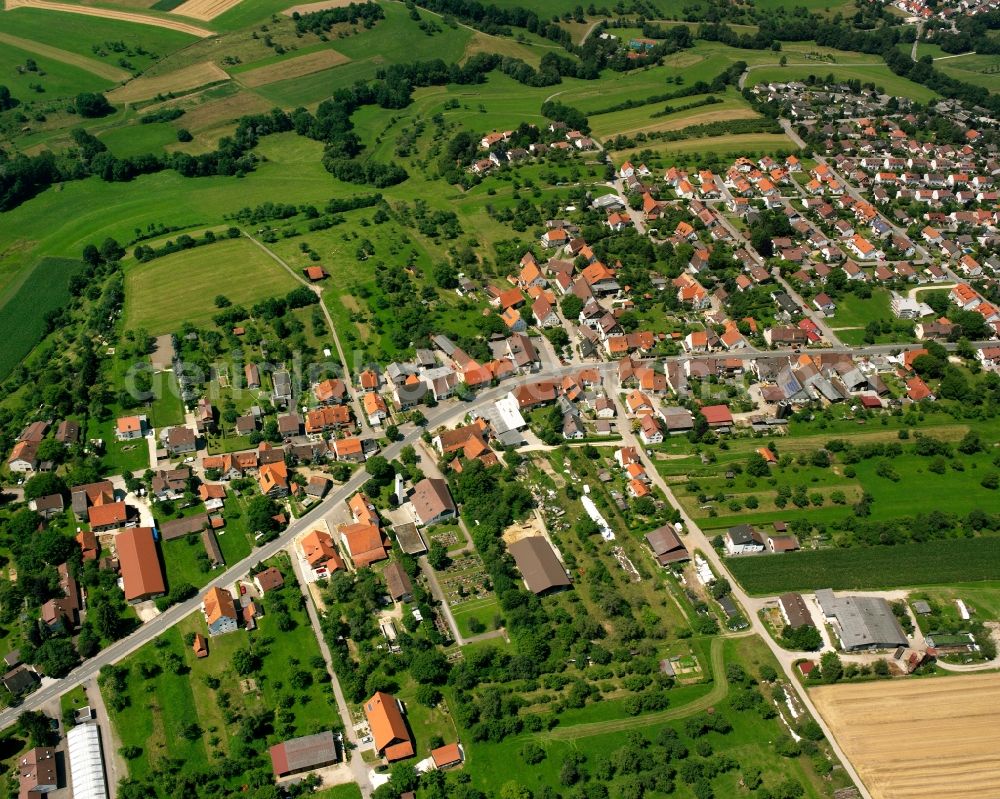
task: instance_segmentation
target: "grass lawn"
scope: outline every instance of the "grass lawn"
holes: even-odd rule
[[[361,794],[360,789],[356,783],[347,783],[311,794],[314,799],[361,799]]]
[[[886,289],[880,287],[874,289],[870,298],[863,299],[849,293],[845,294],[836,301],[836,311],[832,317],[828,317],[827,321],[833,328],[850,327],[859,327],[864,328],[867,323],[874,320],[893,319],[890,307],[890,292]]]
[[[719,92],[712,95],[698,95],[660,103],[644,105],[622,111],[590,117],[592,134],[600,138],[622,134],[629,135],[642,131],[675,130],[686,126],[705,123],[719,119],[739,119],[759,116],[742,97],[732,92]],[[664,116],[652,117],[669,106],[676,108],[704,100],[710,96],[717,98],[720,102],[683,110]]]
[[[85,689],[81,685],[66,693],[60,697],[60,705],[63,715],[68,711],[76,711],[88,705],[89,704]]]
[[[199,534],[191,534],[182,538],[161,542],[161,548],[166,571],[168,590],[185,583],[190,584],[197,588],[204,586],[215,575],[208,565],[207,555]]]
[[[177,127],[169,123],[161,123],[145,124],[137,123],[110,129],[99,137],[114,155],[121,158],[162,151],[166,145],[177,142]]]
[[[451,610],[459,629],[463,637],[471,637],[480,633],[495,630],[494,619],[500,612],[500,607],[495,595],[481,599],[473,600],[452,606]],[[478,632],[473,631],[470,626],[473,620],[480,622],[485,629]]]
[[[221,530],[215,532],[226,563],[231,564],[237,563],[249,554],[253,547],[251,536],[248,530],[245,518],[246,503],[230,491],[226,498],[223,513],[227,525]]]
[[[155,374],[153,383],[155,397],[150,405],[149,421],[153,427],[158,428],[182,424],[184,420],[184,409],[175,375],[171,372]]]
[[[224,241],[171,255],[129,268],[126,275],[126,327],[143,327],[153,334],[174,332],[186,321],[195,324],[206,324],[218,312],[213,297],[223,293],[235,304],[249,305],[266,298],[285,294],[299,285],[290,275],[255,245],[244,239]]]
[[[207,750],[203,739],[190,740],[180,733],[187,724],[200,720],[199,709],[195,702],[193,690],[194,681],[188,673],[179,675],[164,669],[155,677],[143,680],[138,671],[139,663],[162,664],[165,653],[172,652],[185,657],[188,649],[183,642],[181,628],[175,627],[167,631],[156,641],[146,645],[123,662],[130,670],[129,695],[131,705],[118,712],[109,707],[109,713],[123,746],[136,746],[142,748],[142,756],[129,762],[129,776],[138,777],[148,775],[152,765],[167,757],[177,758],[188,767],[206,767],[208,762]]]

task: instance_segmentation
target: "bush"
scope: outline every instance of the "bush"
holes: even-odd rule
[[[521,756],[525,763],[529,765],[535,765],[545,759],[546,753],[544,749],[538,744],[533,742],[529,742],[524,745],[521,750]]]
[[[114,112],[114,108],[103,94],[97,93],[84,92],[77,95],[74,101],[75,110],[83,117],[88,118],[99,118]]]

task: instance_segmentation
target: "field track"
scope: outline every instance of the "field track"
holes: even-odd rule
[[[180,5],[173,9],[171,13],[204,21],[209,21],[222,14],[239,4],[242,0],[187,0]]]
[[[265,66],[238,73],[234,77],[245,86],[252,88],[273,83],[284,80],[301,77],[349,62],[351,59],[333,50],[327,49],[292,58]]]
[[[809,690],[810,695],[874,799],[922,799],[929,796],[962,799],[1000,796],[1000,763],[996,755],[1000,742],[1000,730],[996,722],[996,708],[1000,706],[1000,673],[916,680],[912,678],[864,684],[820,686]]]
[[[0,32],[0,43],[15,47],[89,72],[100,77],[116,82],[127,80],[131,76],[129,72],[116,66],[34,41],[14,36]]]
[[[5,10],[11,10],[19,7],[34,8],[92,16],[164,28],[202,38],[214,36],[215,32],[189,23],[137,13],[62,3],[49,0],[6,0]]]
[[[542,740],[556,740],[571,741],[586,737],[622,732],[684,718],[699,712],[706,711],[725,698],[729,690],[729,685],[723,656],[724,636],[719,636],[712,639],[710,652],[713,686],[709,693],[688,703],[662,711],[644,714],[640,716],[579,724],[565,727],[557,727],[538,737]],[[751,633],[745,632],[729,637],[744,637]]]
[[[107,94],[111,102],[135,102],[148,99],[171,92],[184,92],[210,84],[229,80],[229,75],[214,63],[206,61],[160,75],[137,78]]]

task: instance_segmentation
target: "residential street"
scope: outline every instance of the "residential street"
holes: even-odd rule
[[[362,487],[368,476],[362,468],[301,517],[295,520],[274,540],[256,549],[248,556],[217,575],[194,598],[173,607],[144,624],[129,636],[106,648],[61,679],[49,681],[25,699],[21,705],[0,712],[0,729],[9,728],[23,711],[38,709],[75,687],[95,678],[103,666],[120,661],[179,622],[200,607],[202,596],[207,588],[227,586],[247,574],[252,566],[275,555]],[[749,621],[775,654],[803,702],[824,729],[836,749],[836,742],[823,723],[806,693],[792,673],[792,662],[798,655],[789,653],[777,646],[764,629],[755,612],[760,601],[747,596],[727,571],[704,534],[683,510],[626,425],[622,425],[622,434],[626,442],[636,444],[649,474],[674,507],[678,508],[687,529],[684,538],[689,550],[702,550],[718,575],[729,579],[736,599],[746,608]],[[460,423],[472,411],[487,406],[513,389],[520,383],[531,383],[545,378],[554,379],[580,371],[580,364],[552,368],[484,390],[470,403],[447,402],[428,417],[426,429],[431,430]],[[885,355],[916,347],[921,345],[876,345],[859,348],[831,347],[821,351],[851,353],[855,355]],[[623,419],[618,388],[614,383],[618,369],[617,362],[600,362],[587,366],[598,370],[604,376],[607,391],[619,404],[619,418]],[[404,445],[417,443],[423,430],[407,423],[401,429],[403,439],[387,447],[382,454],[389,460],[396,458]],[[763,354],[776,357],[796,355],[796,350],[785,348],[764,352],[748,349],[732,352],[728,357],[751,360]],[[660,363],[690,360],[688,355],[661,358]],[[858,785],[862,784],[841,751],[837,750]],[[442,610],[457,635],[456,626],[445,604]],[[976,342],[971,346],[979,348],[995,346],[995,342]],[[863,796],[870,796],[862,787]]]

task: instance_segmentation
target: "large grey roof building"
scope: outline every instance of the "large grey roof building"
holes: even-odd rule
[[[833,623],[845,650],[894,648],[908,645],[908,641],[886,600],[878,597],[852,596],[836,597],[831,589],[816,590],[816,598],[825,617]]]

